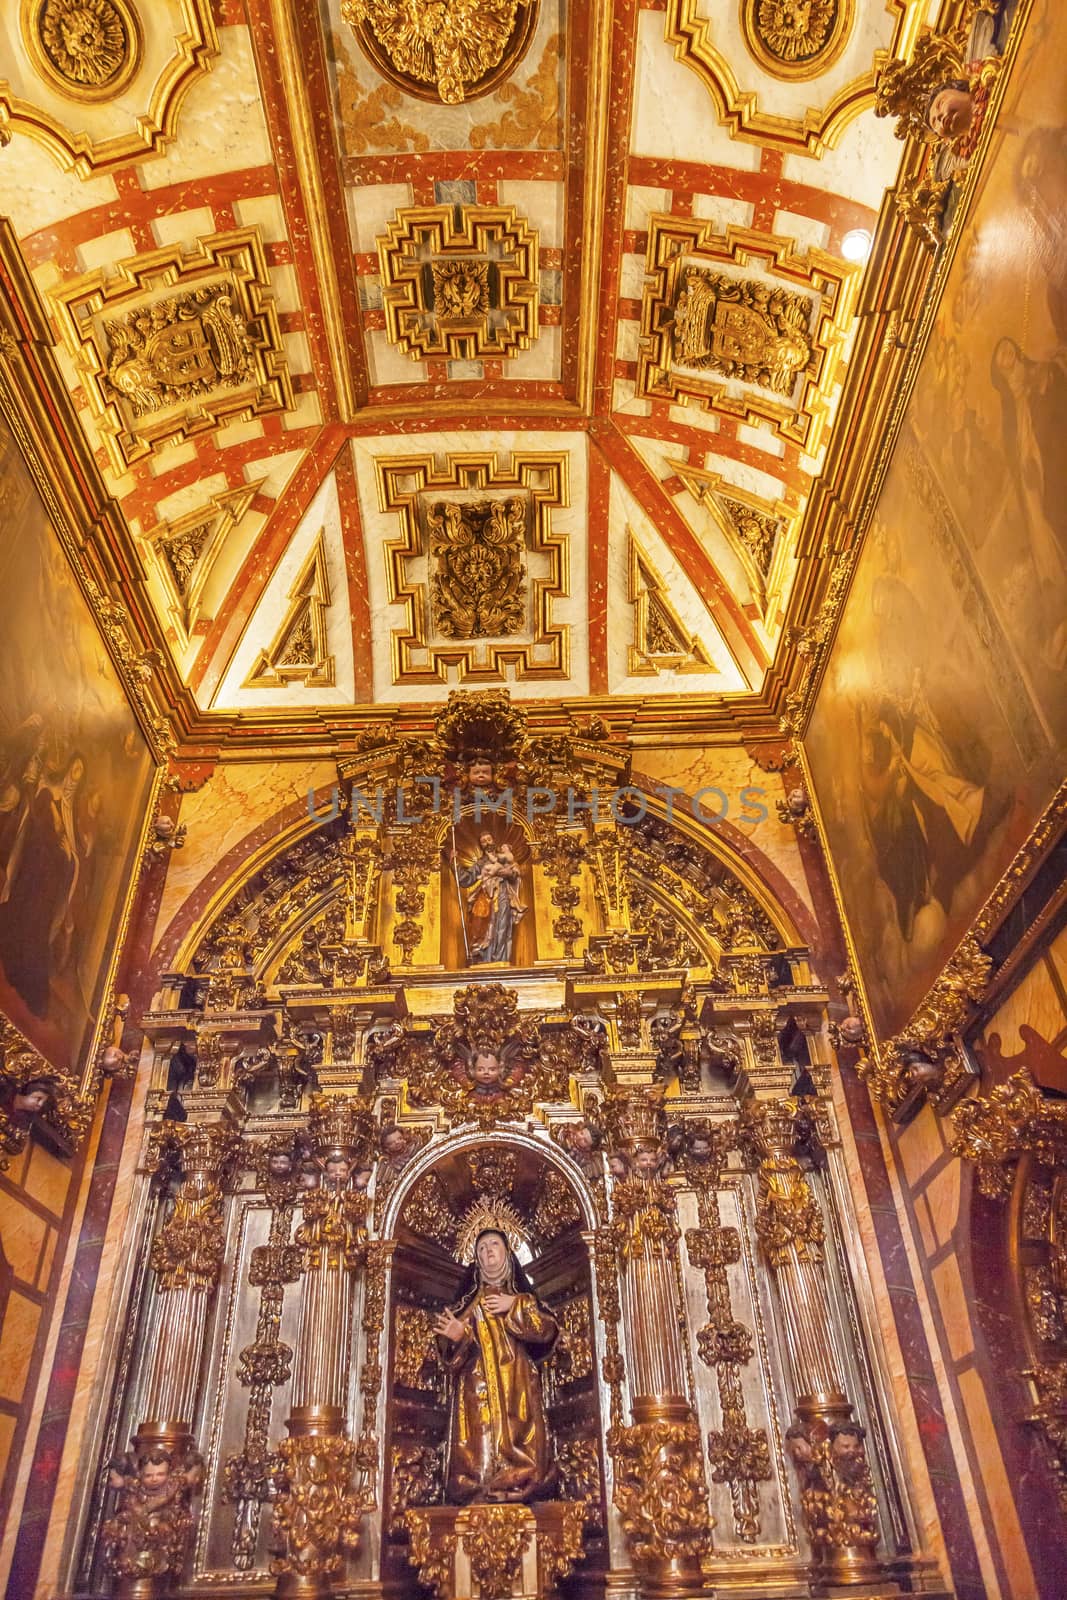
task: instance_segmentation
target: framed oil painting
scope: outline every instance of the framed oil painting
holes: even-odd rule
[[[0,1009],[53,1065],[74,1072],[80,1067],[97,1021],[134,874],[154,773],[152,757],[21,453],[0,414],[0,782]]]
[[[1067,125],[1067,12],[1045,3],[1035,7],[1000,116],[974,209],[965,222],[932,335],[858,566],[805,740],[805,750],[857,956],[879,1032],[889,1036],[907,1022],[1055,793],[1067,753],[1067,276]]]

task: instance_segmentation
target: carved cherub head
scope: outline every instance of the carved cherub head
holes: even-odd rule
[[[974,117],[975,106],[973,93],[967,81],[961,78],[950,80],[936,86],[928,97],[925,114],[926,124],[937,139],[951,143],[961,138],[970,130]]]
[[[57,1081],[54,1077],[43,1075],[25,1080],[16,1087],[12,1096],[11,1108],[14,1113],[27,1120],[40,1114],[55,1102]]]
[[[470,1073],[476,1090],[489,1091],[504,1087],[504,1068],[498,1054],[486,1048],[475,1050],[472,1059]]]
[[[380,1141],[381,1151],[386,1158],[393,1162],[404,1161],[410,1152],[411,1142],[405,1132],[397,1124],[388,1124],[381,1130]]]

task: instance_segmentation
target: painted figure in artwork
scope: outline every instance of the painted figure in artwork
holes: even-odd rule
[[[35,1016],[44,1017],[48,1012],[51,981],[66,969],[71,955],[75,908],[85,843],[79,811],[79,793],[85,773],[85,758],[74,752],[62,769],[43,776],[11,845],[5,882],[0,893],[0,959],[7,979]]]
[[[434,1321],[440,1358],[452,1381],[446,1469],[446,1501],[455,1504],[492,1501],[527,1502],[551,1497],[557,1475],[543,1402],[538,1367],[552,1352],[560,1332],[556,1320],[537,1297],[504,1232],[486,1227],[476,1237],[472,1262],[455,1301]]]

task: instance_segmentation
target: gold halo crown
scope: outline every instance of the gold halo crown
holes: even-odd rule
[[[512,1251],[516,1252],[527,1240],[526,1230],[521,1217],[508,1201],[484,1193],[479,1194],[460,1220],[456,1244],[457,1256],[466,1265],[473,1263],[475,1245],[478,1235],[485,1230],[492,1229],[504,1235]]]

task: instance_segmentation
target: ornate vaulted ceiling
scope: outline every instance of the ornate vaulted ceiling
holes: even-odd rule
[[[876,65],[911,48],[926,0],[728,0],[473,0],[461,7],[402,0],[37,0],[4,20],[0,192],[56,342],[58,364],[82,430],[132,538],[133,567],[184,687],[202,713],[267,720],[436,701],[452,687],[507,683],[517,698],[743,707],[760,702],[828,549],[814,489],[834,444],[862,425],[863,385],[852,383],[865,242],[899,166],[901,146],[872,109]]]

